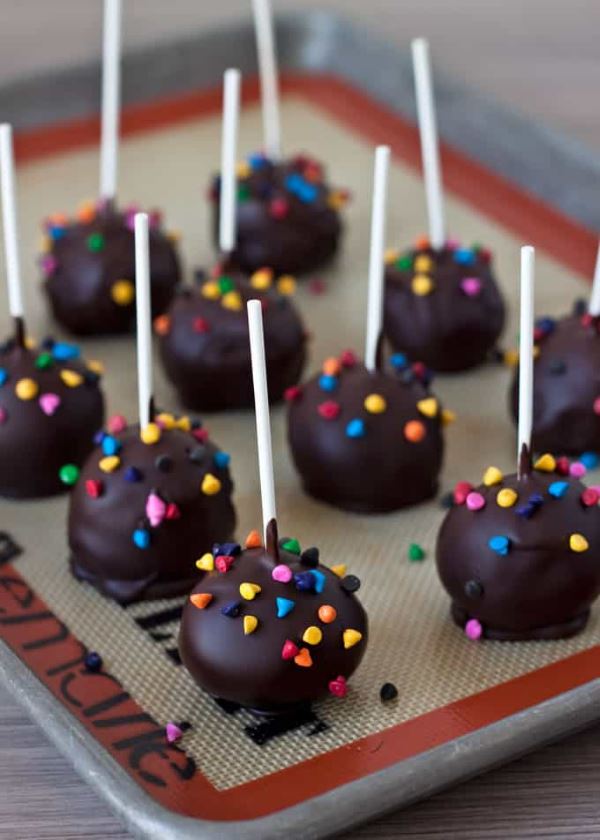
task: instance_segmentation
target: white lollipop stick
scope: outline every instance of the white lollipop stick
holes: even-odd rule
[[[600,242],[599,242],[592,290],[589,307],[589,314],[595,317],[600,316]]]
[[[365,363],[368,370],[373,372],[376,368],[378,343],[381,334],[383,313],[384,257],[387,185],[390,154],[390,148],[386,146],[377,146],[375,154],[373,195],[372,204],[371,231],[366,339],[365,354]]]
[[[263,521],[263,525],[265,533],[265,545],[267,536],[266,531],[270,521],[276,519],[276,511],[272,451],[269,407],[263,329],[262,308],[260,300],[250,300],[247,304],[254,392],[259,468]]]
[[[236,152],[239,118],[241,73],[236,69],[228,69],[224,75],[224,86],[222,128],[221,185],[219,230],[219,243],[221,251],[226,254],[230,253],[235,248],[236,234],[236,207],[237,201]]]
[[[153,390],[152,373],[151,314],[149,238],[148,227],[148,214],[138,212],[135,216],[135,262],[136,286],[137,342],[138,392],[140,429],[144,429],[151,422],[150,409]]]
[[[13,318],[22,318],[24,313],[18,244],[18,236],[16,210],[14,153],[13,149],[12,128],[9,124],[1,124],[0,129],[0,173],[5,259],[8,288],[9,308],[10,313]]]
[[[281,131],[277,65],[273,24],[270,0],[253,0],[253,10],[260,80],[264,143],[265,152],[271,159],[278,160],[281,156]]]
[[[412,40],[412,52],[415,87],[426,195],[429,226],[429,237],[432,248],[439,249],[445,245],[445,230],[442,183],[436,120],[428,42],[422,38]]]
[[[104,0],[103,43],[101,123],[100,178],[99,190],[101,198],[111,200],[115,198],[117,185],[118,145],[120,106],[120,62],[121,40],[121,20],[122,0]]]
[[[533,369],[534,329],[534,283],[535,249],[531,246],[523,246],[521,252],[520,306],[519,382],[518,439],[518,446],[517,459],[520,466],[521,453],[524,445],[530,450],[531,443],[533,408]]]

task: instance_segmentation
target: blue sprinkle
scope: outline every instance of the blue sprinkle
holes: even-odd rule
[[[465,248],[459,248],[454,251],[453,257],[454,261],[462,265],[473,265],[476,261],[476,255],[471,249]]]
[[[8,379],[8,373],[5,368],[0,368],[0,387],[3,386]]]
[[[318,194],[317,189],[313,184],[303,183],[301,187],[297,191],[297,195],[300,200],[305,203],[311,203],[315,201]]]
[[[240,544],[229,542],[230,543],[217,544],[213,544],[212,553],[214,557],[221,556],[228,556],[235,557],[241,553],[241,548]]]
[[[262,169],[266,167],[268,161],[263,153],[255,153],[248,155],[247,160],[253,171],[257,171]]]
[[[313,576],[310,571],[308,572],[294,573],[294,583],[296,587],[299,591],[310,591],[314,589],[315,585],[315,580]]]
[[[109,456],[116,455],[121,450],[122,446],[119,440],[110,435],[104,435],[102,442],[102,448],[104,455]]]
[[[227,604],[221,608],[221,613],[226,616],[234,618],[240,615],[241,607],[241,602],[231,602]]]
[[[532,494],[525,504],[519,507],[515,511],[516,514],[525,518],[530,519],[544,502],[544,498],[539,494]]]
[[[330,375],[324,374],[319,377],[318,384],[322,391],[330,392],[334,391],[338,386],[338,381],[337,377]]]
[[[286,616],[293,610],[295,606],[295,602],[289,599],[281,597],[276,597],[277,613],[277,617],[282,618]]]
[[[597,453],[593,452],[584,452],[579,459],[585,466],[589,470],[596,468],[600,462],[600,458]]]
[[[97,673],[101,670],[103,663],[102,657],[95,651],[89,651],[85,654],[84,661],[84,667],[89,671],[93,673]]]
[[[326,579],[324,573],[320,571],[315,569],[310,569],[309,573],[314,579],[314,585],[315,591],[319,594],[323,592],[325,585]]]
[[[536,327],[541,330],[545,334],[549,334],[555,330],[556,323],[555,319],[548,317],[543,317],[536,320]]]
[[[498,536],[493,536],[489,539],[488,544],[489,548],[498,554],[502,556],[506,556],[508,554],[510,546],[510,542],[509,538],[505,536],[497,535]]]
[[[548,489],[548,494],[554,498],[559,499],[563,497],[567,492],[569,488],[568,482],[562,481],[558,481],[551,483]]]
[[[124,479],[129,482],[134,483],[138,482],[142,480],[142,474],[140,470],[134,466],[129,466],[125,471],[124,475]]]
[[[229,453],[222,451],[218,451],[213,455],[213,460],[215,467],[223,469],[227,468],[230,462],[231,458]]]
[[[80,349],[77,345],[64,342],[55,342],[52,348],[52,355],[57,360],[64,361],[80,357]]]
[[[143,549],[147,549],[150,544],[150,532],[145,529],[136,529],[133,534],[133,541],[138,548]]]
[[[94,444],[97,445],[101,445],[103,441],[106,434],[104,431],[100,430],[94,435],[93,440]]]
[[[51,226],[48,232],[50,237],[54,242],[64,237],[65,233],[65,228],[57,226]]]
[[[365,424],[363,420],[359,418],[350,420],[346,427],[346,435],[351,438],[359,438],[365,436]]]
[[[287,175],[285,179],[285,186],[287,190],[293,193],[297,193],[298,189],[302,188],[304,181],[301,175],[294,172]]]
[[[399,371],[407,368],[409,364],[407,356],[403,353],[394,353],[390,358],[390,363],[395,370]]]

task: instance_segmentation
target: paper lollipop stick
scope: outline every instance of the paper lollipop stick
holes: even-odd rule
[[[122,5],[121,0],[104,0],[103,45],[101,123],[100,176],[100,195],[102,199],[113,200],[116,194],[117,180],[119,123],[120,109],[120,73],[121,15]]]
[[[440,249],[445,245],[445,231],[442,184],[436,118],[433,93],[428,41],[420,38],[412,41],[413,71],[414,75],[423,169],[424,173],[429,227],[429,239],[433,248]]]
[[[519,381],[518,442],[517,460],[521,471],[521,458],[524,446],[530,451],[532,428],[533,404],[533,360],[534,338],[534,277],[535,251],[532,246],[523,246],[521,250],[520,308]]]
[[[220,214],[219,223],[219,243],[221,251],[226,254],[230,253],[234,248],[236,239],[236,214],[237,192],[236,169],[236,150],[239,118],[241,73],[236,69],[228,69],[224,75],[224,85],[222,131],[221,178]]]
[[[253,9],[259,68],[263,122],[264,148],[267,155],[277,161],[281,156],[281,137],[277,65],[271,7],[270,0],[253,0]]]
[[[15,181],[15,171],[12,132],[12,126],[3,123],[0,127],[0,173],[4,242],[9,304],[9,310],[12,317],[18,320],[22,319],[24,314],[18,244],[18,236],[16,210]]]
[[[254,393],[260,482],[265,545],[268,541],[268,524],[276,519],[276,511],[269,408],[263,329],[262,308],[260,301],[251,299],[247,304],[249,326],[252,369]]]
[[[365,363],[368,370],[375,371],[377,364],[377,351],[382,328],[383,305],[385,225],[386,217],[386,197],[390,152],[390,148],[386,146],[378,146],[375,153],[373,197],[372,205],[368,300],[365,357]]]
[[[152,372],[150,272],[148,221],[148,214],[138,212],[135,216],[135,261],[136,283],[137,347],[138,389],[139,413],[140,429],[144,429],[151,421],[151,403],[153,391]]]
[[[600,242],[599,242],[592,290],[589,307],[589,314],[595,317],[600,316]]]

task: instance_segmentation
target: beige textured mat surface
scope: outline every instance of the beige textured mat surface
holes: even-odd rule
[[[600,623],[597,609],[585,633],[565,643],[471,644],[447,619],[448,601],[438,582],[431,554],[443,512],[437,502],[388,516],[364,517],[338,512],[303,497],[286,449],[283,411],[272,412],[280,531],[297,537],[303,545],[319,544],[325,564],[344,562],[363,580],[361,595],[371,619],[370,647],[346,701],[327,700],[318,711],[330,729],[312,738],[303,730],[280,737],[259,750],[243,732],[243,716],[227,717],[204,695],[162,649],[175,646],[173,639],[157,643],[134,619],[173,605],[173,601],[122,609],[72,580],[67,572],[64,524],[67,500],[23,504],[0,502],[0,528],[10,530],[27,549],[16,567],[78,638],[102,653],[107,667],[158,721],[185,720],[194,724],[182,743],[217,788],[229,788],[401,722],[599,643]],[[363,342],[372,149],[292,96],[283,104],[287,144],[292,150],[311,149],[329,161],[332,181],[350,188],[357,197],[347,213],[348,233],[336,269],[324,274],[328,291],[317,297],[302,287],[296,298],[313,336],[311,366],[349,346],[362,351]],[[169,226],[181,230],[187,267],[211,260],[204,192],[208,174],[218,157],[219,123],[211,119],[128,139],[122,146],[120,191],[124,199],[162,207]],[[434,390],[460,417],[447,433],[447,456],[441,484],[444,491],[460,479],[476,480],[490,462],[509,472],[514,466],[514,441],[506,410],[507,370],[494,366],[463,376],[436,380]],[[95,151],[84,151],[25,166],[19,173],[20,211],[30,332],[39,337],[52,330],[45,312],[31,255],[35,252],[41,217],[54,210],[73,211],[80,201],[95,192],[97,167]],[[253,415],[238,413],[208,418],[212,437],[231,454],[241,538],[260,521]],[[460,202],[447,199],[449,230],[466,244],[477,241],[492,248],[501,285],[513,305],[507,335],[512,341],[515,319],[514,306],[520,241]],[[85,342],[85,355],[105,361],[109,411],[133,415],[135,408],[135,358],[132,338]],[[388,242],[406,244],[423,231],[425,215],[421,184],[411,171],[395,164],[392,173]],[[538,257],[538,313],[561,314],[586,289],[582,281],[540,253]],[[257,109],[249,109],[242,118],[241,148],[248,151],[260,145],[260,121]],[[174,395],[157,367],[156,397],[160,406],[177,408]],[[400,694],[397,702],[383,707],[377,695],[384,681],[396,683]],[[419,542],[429,553],[424,563],[409,563],[406,550],[411,542]],[[160,626],[160,632],[176,631],[174,622]],[[0,308],[0,322],[6,325],[5,308]]]

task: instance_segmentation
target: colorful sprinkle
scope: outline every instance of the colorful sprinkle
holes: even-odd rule
[[[581,553],[587,551],[589,547],[589,544],[586,538],[582,535],[578,533],[570,534],[569,541],[569,546],[572,551],[577,553]]]
[[[504,477],[502,472],[498,468],[491,466],[486,469],[482,481],[484,485],[489,487],[501,483]]]
[[[280,541],[280,547],[284,550],[290,552],[299,556],[301,553],[301,548],[300,544],[298,540],[294,538],[286,538]]]
[[[360,589],[361,583],[360,579],[355,575],[350,574],[343,577],[341,581],[340,585],[343,590],[348,593],[355,593]]]
[[[94,499],[100,497],[103,491],[103,484],[101,481],[92,479],[87,479],[85,483],[85,488],[87,495]]]
[[[237,618],[241,611],[242,606],[240,602],[231,602],[221,607],[221,613],[225,616],[231,618]]]
[[[225,574],[232,568],[234,561],[234,557],[229,555],[220,555],[215,558],[215,567],[217,571],[221,574]]]
[[[52,416],[61,404],[61,399],[57,394],[51,393],[44,393],[39,398],[38,402],[42,411],[48,416]]]
[[[318,616],[321,621],[326,624],[332,623],[336,619],[337,615],[337,611],[333,606],[329,605],[322,605],[318,611]]]
[[[256,271],[250,276],[250,284],[254,289],[263,291],[267,289],[272,285],[273,277],[273,271],[267,267]]]
[[[548,488],[548,492],[550,496],[557,499],[561,499],[568,492],[569,486],[568,482],[560,481],[556,481],[551,484]]]
[[[518,499],[518,494],[513,489],[509,488],[504,488],[497,493],[496,500],[497,505],[503,508],[509,508],[515,505]]]
[[[122,415],[117,414],[110,417],[107,424],[107,427],[110,433],[115,434],[122,432],[126,429],[127,425],[126,418]]]
[[[283,564],[278,564],[272,571],[272,578],[276,581],[282,583],[288,583],[292,579],[293,575],[292,571],[287,565]]]
[[[190,601],[196,608],[200,609],[204,609],[210,604],[213,599],[213,595],[209,593],[194,593],[190,595]]]
[[[596,505],[600,499],[600,495],[596,489],[592,487],[587,487],[582,493],[580,497],[581,502],[584,507],[592,507]]]
[[[310,569],[309,574],[313,577],[314,581],[314,588],[317,593],[322,593],[324,589],[326,581],[325,575],[317,569]]]
[[[133,534],[133,541],[136,546],[141,549],[146,549],[149,547],[151,539],[150,532],[146,529],[139,528],[135,530]]]
[[[468,482],[462,481],[457,483],[454,489],[453,494],[453,500],[455,504],[460,505],[464,504],[470,492],[474,489],[472,484]]]
[[[302,564],[311,568],[316,568],[319,564],[319,555],[320,553],[317,547],[312,546],[301,552],[300,561]]]
[[[385,682],[382,686],[379,693],[381,701],[385,703],[389,702],[397,698],[398,694],[398,690],[394,684],[389,682]]]
[[[338,698],[342,698],[346,696],[347,692],[347,682],[344,676],[340,675],[336,679],[332,680],[328,683],[328,688],[330,693]]]
[[[301,648],[298,654],[294,658],[295,664],[301,667],[311,667],[313,663],[309,650],[306,648]]]
[[[145,511],[147,517],[150,523],[151,527],[158,527],[162,522],[165,517],[167,506],[164,500],[154,492],[151,492],[148,497],[146,502]]]
[[[482,286],[481,279],[474,277],[469,277],[461,280],[460,287],[464,294],[470,297],[475,297],[480,294]]]
[[[420,413],[429,418],[433,418],[437,415],[439,407],[437,400],[433,397],[429,397],[421,400],[417,402],[417,408]]]
[[[256,595],[261,592],[261,588],[258,584],[246,582],[240,584],[239,589],[240,595],[246,600],[250,601],[255,599]]]
[[[295,643],[290,640],[286,640],[283,645],[281,654],[281,658],[285,660],[291,660],[295,658],[299,653],[299,649]]]
[[[253,633],[257,629],[259,622],[257,617],[253,615],[245,615],[243,619],[243,627],[244,635],[249,635]]]
[[[80,386],[84,380],[83,376],[79,373],[75,371],[69,369],[65,369],[60,372],[61,379],[66,386],[72,388]]]
[[[245,548],[247,549],[258,548],[262,547],[262,540],[260,535],[258,531],[252,530],[248,535],[245,542]]]
[[[80,349],[77,345],[65,342],[55,342],[52,348],[52,356],[59,361],[64,361],[80,357]]]
[[[434,290],[434,284],[430,277],[419,274],[412,278],[411,286],[412,292],[417,296],[427,296]]]
[[[138,468],[134,466],[130,466],[125,470],[124,477],[125,480],[131,483],[136,483],[142,480],[142,473]]]
[[[442,409],[441,421],[443,426],[447,426],[451,424],[456,421],[457,416],[455,412],[447,408]]]
[[[330,357],[324,361],[322,367],[322,371],[325,375],[334,376],[338,376],[341,371],[341,363],[336,357]]]
[[[385,399],[382,395],[376,394],[369,394],[364,401],[364,406],[367,411],[372,414],[380,414],[386,412],[387,404]]]
[[[457,248],[454,252],[453,257],[455,262],[462,265],[473,265],[476,261],[476,256],[474,252],[470,249],[464,248]]]
[[[181,728],[174,723],[168,722],[165,728],[165,735],[166,739],[169,744],[175,743],[180,740],[183,736],[183,732]]]
[[[277,597],[276,600],[277,617],[282,618],[286,617],[295,607],[295,601],[285,598],[281,597]]]
[[[580,457],[580,462],[589,470],[595,469],[600,463],[600,458],[597,452],[584,452]]]
[[[464,630],[465,634],[467,638],[473,641],[479,640],[483,634],[483,628],[480,622],[476,619],[470,619],[466,624]]]
[[[284,392],[284,399],[288,402],[292,402],[298,400],[302,394],[302,390],[301,386],[289,386]]]
[[[218,284],[214,281],[208,281],[202,285],[201,290],[202,296],[208,299],[213,300],[217,300],[221,295],[220,289]]]
[[[431,271],[434,267],[434,263],[431,257],[427,255],[422,254],[416,256],[414,262],[414,268],[416,272],[421,273],[426,273]]]
[[[319,404],[317,409],[319,414],[323,419],[330,420],[336,419],[339,415],[341,409],[339,404],[334,401],[326,401],[320,404]]]
[[[526,519],[530,519],[543,504],[544,502],[544,497],[538,493],[534,493],[529,497],[525,503],[516,509],[516,514]]]
[[[39,354],[35,360],[34,365],[37,369],[41,370],[45,370],[49,369],[53,366],[54,360],[51,353],[47,352]],[[2,383],[1,373],[0,376],[0,385],[4,383]]]
[[[600,415],[600,397],[597,397],[594,401],[593,406],[593,410],[595,414]]]
[[[18,381],[15,386],[15,393],[18,398],[24,401],[28,401],[33,399],[38,395],[39,388],[36,382],[30,378],[23,378]]]
[[[331,571],[338,577],[343,578],[346,574],[347,568],[346,564],[338,564],[331,567]]]
[[[354,418],[347,423],[346,430],[346,435],[351,438],[360,438],[364,436],[366,431],[365,423],[362,419],[358,418]]]
[[[104,235],[98,232],[95,232],[90,235],[87,240],[87,245],[89,250],[93,252],[99,252],[104,248],[105,242]]]
[[[354,629],[346,629],[343,633],[343,644],[345,649],[348,649],[354,646],[360,642],[362,638],[362,633]]]
[[[100,470],[106,473],[112,473],[116,471],[119,467],[121,462],[119,457],[115,455],[116,456],[106,456],[102,458],[99,462],[99,466]]]
[[[78,480],[80,472],[79,468],[73,464],[65,464],[60,468],[59,473],[60,480],[67,486],[73,486]]]
[[[103,663],[102,657],[95,651],[89,651],[85,653],[84,662],[84,666],[86,670],[92,673],[98,673],[102,669]]]
[[[122,443],[114,437],[110,435],[104,435],[102,442],[102,450],[105,455],[113,455],[118,454],[122,447]]]
[[[406,439],[412,443],[417,443],[422,441],[426,435],[426,429],[423,423],[417,420],[413,420],[406,423],[403,430],[403,433]]]
[[[426,553],[420,545],[416,543],[411,543],[408,550],[408,559],[411,561],[420,561],[426,558]]]
[[[390,360],[389,360],[392,367],[397,371],[401,371],[406,369],[409,364],[407,356],[403,353],[395,353],[391,355]]]
[[[486,501],[482,494],[476,491],[471,491],[466,498],[466,505],[469,510],[474,511],[478,511],[485,507]]]
[[[546,453],[536,460],[534,464],[534,469],[544,472],[554,472],[556,468],[556,461],[554,457],[550,454]]]
[[[241,311],[243,308],[243,303],[241,295],[238,291],[230,291],[223,295],[221,302],[223,307],[232,311]]]
[[[227,453],[223,451],[219,451],[214,454],[213,458],[213,462],[216,468],[221,469],[227,468],[230,462],[231,456]]]
[[[508,537],[500,535],[490,537],[488,544],[489,548],[496,553],[502,556],[506,556],[508,554],[510,547],[510,541]]]
[[[305,643],[312,645],[318,645],[322,640],[323,634],[319,627],[315,626],[309,626],[304,632],[302,639]]]
[[[158,442],[161,437],[161,431],[160,426],[156,423],[152,422],[148,424],[141,430],[140,435],[142,442],[148,445],[152,445]]]
[[[356,365],[358,361],[356,353],[353,350],[347,349],[340,354],[339,360],[342,366],[346,368],[352,368]]]
[[[290,275],[282,275],[277,282],[277,289],[280,294],[286,296],[290,296],[294,294],[296,289],[296,281],[294,277]]]
[[[323,374],[319,378],[318,383],[321,390],[328,392],[333,392],[338,386],[338,381],[337,377],[329,375]]]
[[[584,464],[579,461],[577,461],[570,464],[569,471],[570,475],[576,478],[581,478],[586,475],[587,470]]]
[[[315,581],[311,574],[308,572],[300,572],[293,575],[295,587],[300,591],[311,591],[314,589]]]

